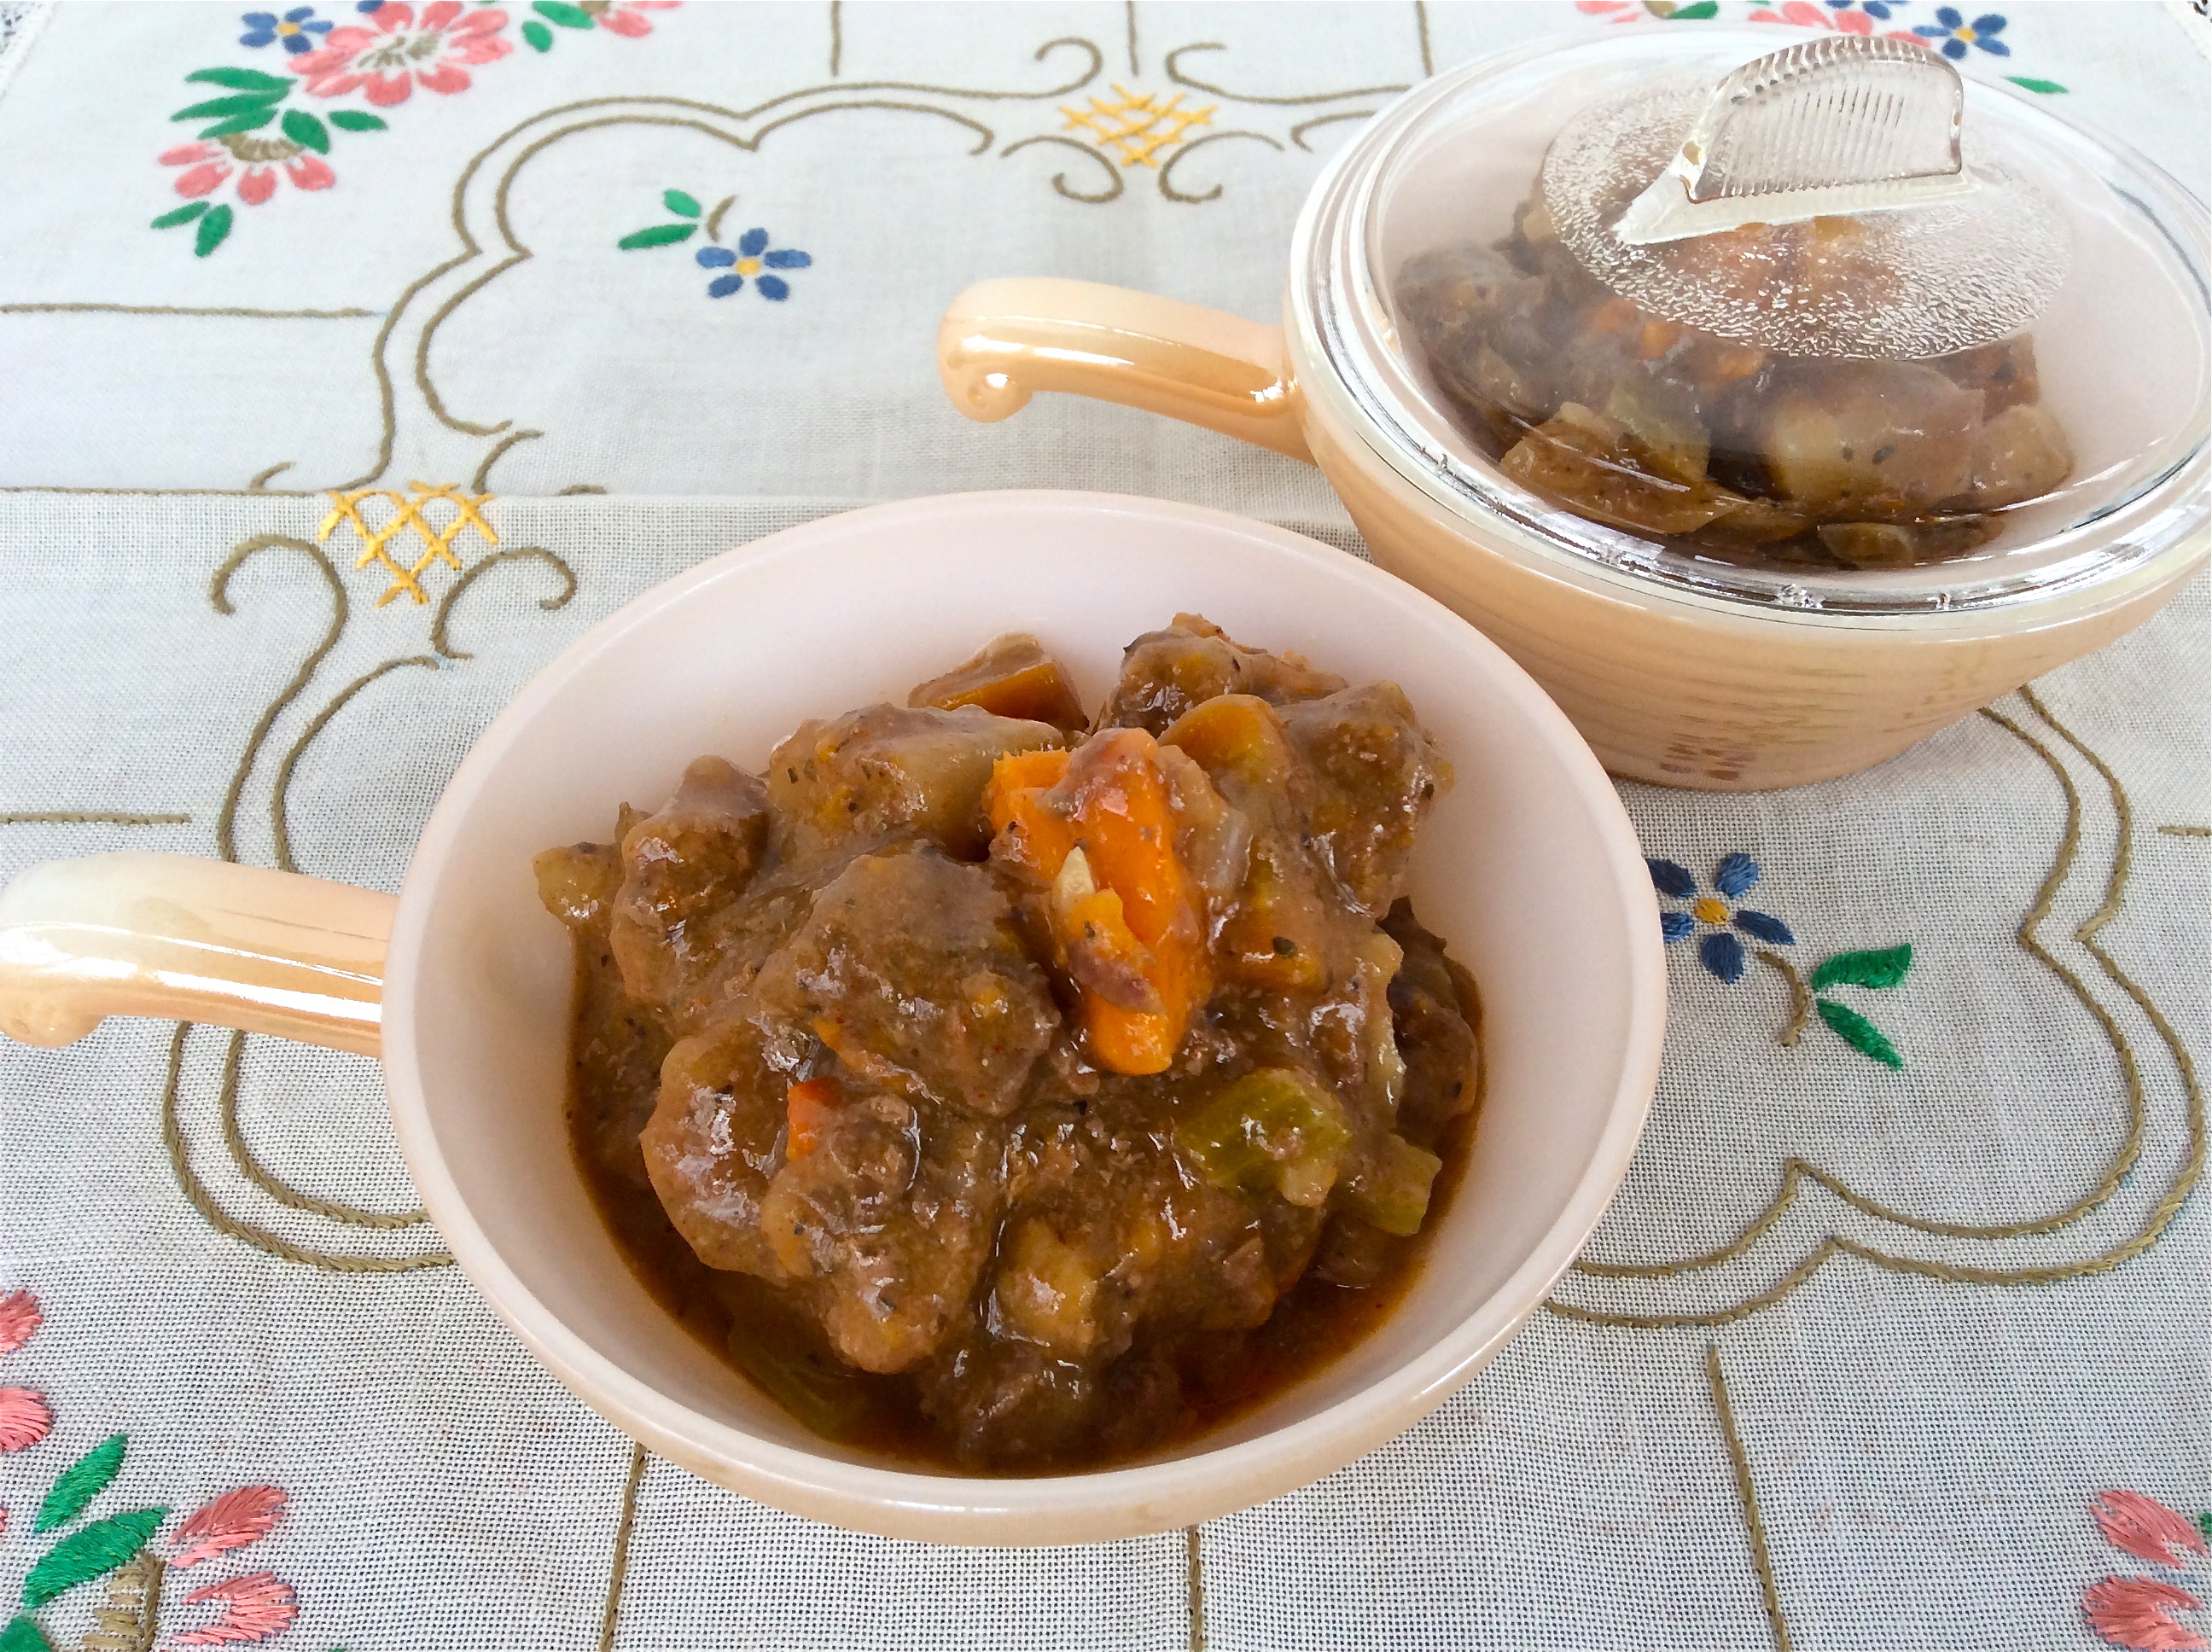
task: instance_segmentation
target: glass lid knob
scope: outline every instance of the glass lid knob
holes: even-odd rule
[[[1893,39],[1837,36],[1789,47],[1741,66],[1717,83],[1670,164],[1630,205],[1613,229],[1621,241],[1638,246],[1676,240],[1757,223],[1784,223],[1917,205],[1966,195],[1977,186],[1960,147],[1964,89],[1955,70],[1939,54]]]

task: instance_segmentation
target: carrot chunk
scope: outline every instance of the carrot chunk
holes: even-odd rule
[[[994,851],[1054,886],[1051,923],[1061,967],[1077,984],[1091,1054],[1103,1067],[1130,1074],[1158,1073],[1170,1063],[1208,987],[1196,891],[1175,849],[1176,818],[1154,740],[1142,729],[1110,729],[1092,737],[1073,753],[1036,751],[1000,759],[986,803],[1000,841]]]

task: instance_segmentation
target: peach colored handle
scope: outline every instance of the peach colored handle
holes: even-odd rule
[[[971,287],[954,301],[939,325],[939,365],[947,392],[962,413],[983,422],[1011,416],[1038,391],[1064,392],[1136,407],[1211,428],[1311,464],[1301,425],[1302,403],[1289,368],[1285,342],[1280,328],[1210,309],[1114,286],[1064,279],[994,279]]]
[[[64,1045],[89,1034],[106,1015],[146,1016],[228,1026],[372,1056],[380,1053],[381,977],[396,899],[382,893],[315,878],[196,857],[131,853],[48,863],[31,869],[0,891],[0,1032],[27,1044]]]

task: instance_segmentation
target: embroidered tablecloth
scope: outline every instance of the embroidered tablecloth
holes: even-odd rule
[[[371,1062],[222,1032],[121,1021],[62,1053],[0,1046],[0,1549],[1,1649],[270,1643],[284,1647],[1344,1649],[2202,1646],[2209,1515],[2203,1060],[2208,1042],[2208,604],[2202,583],[2142,632],[1850,780],[1738,798],[1625,787],[1674,941],[1665,1074],[1634,1170],[1583,1263],[1498,1362],[1424,1425],[1315,1488],[1190,1532],[1088,1549],[971,1552],[854,1537],[761,1509],[649,1457],[566,1395],[488,1314],[413,1209]],[[2122,136],[2201,190],[2212,165],[2203,21],[2184,5],[2026,3],[1978,15],[1921,0],[1299,6],[532,3],[0,6],[0,878],[45,859],[130,847],[222,854],[393,889],[436,793],[480,728],[547,657],[634,594],[733,544],[861,501],[974,486],[1115,488],[1239,509],[1358,548],[1318,474],[1273,455],[1121,410],[1048,397],[1000,428],[964,423],[935,384],[934,318],[969,281],[1015,272],[1103,278],[1270,317],[1293,216],[1325,157],[1392,94],[1443,67],[1538,37],[1750,20],[1775,27],[1900,33]]]

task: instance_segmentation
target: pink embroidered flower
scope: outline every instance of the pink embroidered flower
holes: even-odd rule
[[[42,1322],[42,1311],[36,1297],[29,1291],[19,1289],[0,1298],[0,1354],[10,1353],[21,1347],[37,1330]]]
[[[447,95],[467,89],[472,82],[465,66],[486,64],[510,52],[512,45],[499,34],[508,19],[498,8],[465,10],[459,0],[434,0],[417,15],[405,0],[389,0],[368,16],[373,27],[349,27],[331,30],[323,48],[292,61],[289,66],[304,77],[310,94],[327,98],[361,89],[369,103],[386,106],[406,100],[416,84]]]
[[[1873,19],[1867,12],[1855,9],[1833,9],[1810,3],[1810,0],[1786,0],[1778,10],[1761,8],[1748,14],[1748,21],[1785,24],[1870,36],[1874,33]],[[1928,43],[1908,30],[1884,31],[1884,37],[1927,47]]]
[[[276,191],[277,167],[296,188],[312,191],[329,188],[337,179],[327,161],[287,139],[256,137],[247,134],[233,134],[216,140],[186,143],[161,153],[161,164],[187,167],[173,182],[177,193],[190,197],[205,197],[216,190],[235,170],[239,174],[236,194],[249,205],[266,202]]]
[[[226,1552],[247,1546],[272,1529],[288,1498],[278,1486],[263,1485],[242,1487],[219,1496],[187,1517],[170,1540],[180,1547],[170,1564],[181,1570]]]
[[[296,1596],[292,1586],[266,1571],[201,1588],[185,1597],[189,1605],[219,1600],[223,1603],[222,1615],[213,1624],[173,1637],[174,1645],[218,1645],[265,1641],[283,1631],[297,1614]]]
[[[587,0],[580,9],[594,16],[599,27],[623,36],[637,39],[652,32],[652,21],[643,14],[648,11],[673,9],[681,0],[604,0],[601,5]]]
[[[0,1452],[13,1452],[28,1449],[46,1438],[52,1427],[52,1412],[42,1394],[26,1388],[0,1388]]]
[[[2185,1565],[2188,1553],[2210,1553],[2205,1537],[2186,1517],[2154,1499],[2127,1490],[2108,1489],[2101,1492],[2091,1512],[2100,1532],[2112,1545],[2139,1558],[2155,1564],[2171,1566]]]
[[[2205,1652],[2207,1641],[2172,1618],[2173,1610],[2202,1611],[2203,1603],[2185,1590],[2149,1577],[2109,1577],[2085,1591],[2081,1607],[2089,1628],[2107,1643],[2138,1652]]]

